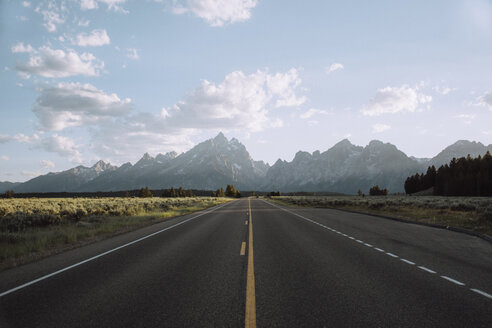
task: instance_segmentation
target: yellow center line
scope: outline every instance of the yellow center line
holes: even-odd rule
[[[254,265],[253,248],[253,226],[251,210],[250,199],[248,199],[249,219],[249,237],[248,260],[247,282],[246,289],[246,302],[245,325],[246,328],[256,328],[256,315],[255,292]]]
[[[241,256],[245,255],[246,247],[246,242],[242,242],[240,253]]]

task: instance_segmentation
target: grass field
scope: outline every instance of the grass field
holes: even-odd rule
[[[333,208],[350,210],[408,220],[461,228],[492,236],[492,198],[480,197],[449,197],[427,196],[372,196],[368,197],[350,196],[281,196],[270,198],[274,201],[291,206]]]
[[[174,216],[183,215],[229,201],[227,198],[192,197],[192,198],[65,198],[39,199],[35,198],[27,199],[0,199],[0,270],[32,261],[80,245],[152,224]]]

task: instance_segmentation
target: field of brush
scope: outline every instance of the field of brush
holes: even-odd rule
[[[96,240],[132,230],[172,217],[186,214],[223,203],[229,200],[225,198],[197,197],[183,198],[54,198],[40,199],[36,198],[18,199],[0,199],[0,270],[21,264]]]
[[[378,215],[382,215],[406,220],[422,222],[444,226],[450,226],[470,230],[482,234],[492,236],[492,197],[450,197],[428,196],[368,196],[364,197],[356,196],[281,196],[270,198],[274,201],[291,206],[331,208],[349,210]]]

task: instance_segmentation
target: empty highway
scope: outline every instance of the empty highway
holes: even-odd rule
[[[492,327],[492,244],[479,238],[446,230],[399,222],[371,216],[327,209],[283,207],[260,199],[244,198],[200,212],[167,220],[155,225],[63,253],[0,273],[0,327]]]

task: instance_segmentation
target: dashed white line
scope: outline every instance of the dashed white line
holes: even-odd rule
[[[269,203],[265,201],[267,203],[273,206],[290,213],[296,216],[308,221],[316,224],[328,230],[330,230],[338,234],[360,243],[364,244],[365,246],[373,248],[379,252],[384,253],[390,256],[396,258],[400,257],[390,252],[387,252],[382,249],[369,244],[336,230],[331,228],[293,212],[283,208],[274,204]],[[459,281],[454,279],[447,276],[441,275],[440,277],[448,281],[460,286],[464,286],[465,284]],[[492,295],[485,292],[481,290],[477,289],[470,288],[470,290],[487,298],[492,299]],[[416,266],[420,269],[427,272],[432,274],[436,274],[437,272],[428,268],[424,266]],[[416,263],[403,258],[400,258],[401,261],[410,265],[416,265]]]
[[[442,275],[441,274],[441,278],[442,278],[455,284],[462,286],[466,285],[465,284],[461,282],[446,276]]]
[[[423,266],[418,266],[418,268],[425,271],[429,273],[435,274],[437,272],[430,269]]]
[[[476,289],[469,289],[472,291],[486,297],[490,299],[492,299],[492,295],[480,290]]]
[[[406,263],[411,265],[415,265],[415,263],[411,261],[401,258],[400,259],[400,260]]]

